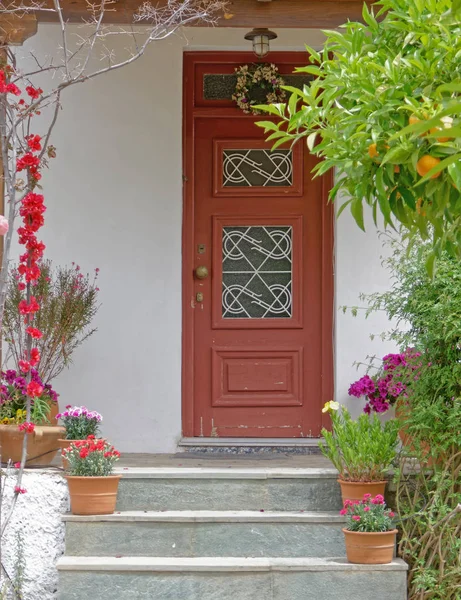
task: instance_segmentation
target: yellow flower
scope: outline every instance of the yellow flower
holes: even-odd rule
[[[334,411],[338,411],[340,407],[340,403],[333,401],[328,401],[330,402],[326,402],[322,410],[322,413],[332,412]]]
[[[1,420],[1,424],[8,425],[9,423],[9,419],[6,417],[5,417]]]

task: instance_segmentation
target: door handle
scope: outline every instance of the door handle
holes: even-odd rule
[[[202,265],[199,265],[195,270],[195,277],[200,280],[206,279],[209,275],[209,272],[206,266]]]

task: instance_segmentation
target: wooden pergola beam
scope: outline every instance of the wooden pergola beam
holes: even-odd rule
[[[349,20],[361,20],[363,0],[229,0],[225,15],[219,18],[217,25],[221,27],[235,27],[248,28],[259,27],[282,28],[333,28]],[[105,22],[119,24],[129,24],[133,23],[133,17],[143,0],[116,0],[107,12]],[[78,23],[88,19],[87,4],[85,0],[62,0],[63,17],[70,22]],[[40,22],[56,22],[56,15],[49,12],[42,12],[39,16]],[[167,0],[152,0],[153,5],[163,5]],[[45,5],[52,6],[51,0],[47,0]]]

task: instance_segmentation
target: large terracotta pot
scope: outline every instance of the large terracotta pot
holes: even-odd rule
[[[62,438],[65,431],[64,427],[48,426],[35,426],[35,430],[32,434],[28,434],[27,455],[27,459],[26,466],[46,466],[51,464],[59,448],[58,438]],[[21,461],[23,441],[25,433],[18,430],[18,425],[0,425],[0,445],[1,461],[5,463],[10,459],[13,463]]]
[[[122,475],[111,475],[102,477],[80,476],[65,476],[68,484],[69,490],[72,514],[79,515],[88,515],[111,514],[115,511],[118,487],[119,481]]]
[[[386,532],[379,532],[375,533],[365,532],[353,532],[343,528],[342,530],[345,536],[346,553],[348,561],[355,564],[386,564],[392,562],[394,556],[396,540],[397,529]]]
[[[369,494],[373,497],[379,494],[384,496],[387,480],[380,481],[364,482],[355,482],[339,479],[338,480],[341,487],[342,501],[350,500],[356,502],[363,500],[364,494]]]

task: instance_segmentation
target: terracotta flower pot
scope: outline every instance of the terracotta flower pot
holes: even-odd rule
[[[386,564],[392,562],[394,555],[396,540],[397,529],[386,532],[353,532],[343,528],[342,530],[345,536],[346,553],[348,561],[355,564]]]
[[[80,476],[65,476],[68,484],[70,497],[71,509],[72,514],[79,515],[88,515],[111,514],[115,511],[118,487],[121,475],[111,475],[102,477]]]
[[[374,497],[379,494],[384,496],[387,481],[355,482],[339,479],[338,480],[341,487],[341,492],[343,504],[346,500],[357,501],[361,501],[364,495],[368,493]]]
[[[33,434],[28,434],[27,457],[26,466],[46,466],[51,464],[59,448],[58,440],[62,437],[65,431],[63,427],[50,426],[35,426]],[[13,462],[17,462],[21,461],[23,440],[25,433],[18,430],[18,425],[0,425],[0,445],[1,461],[5,463],[9,460]]]

